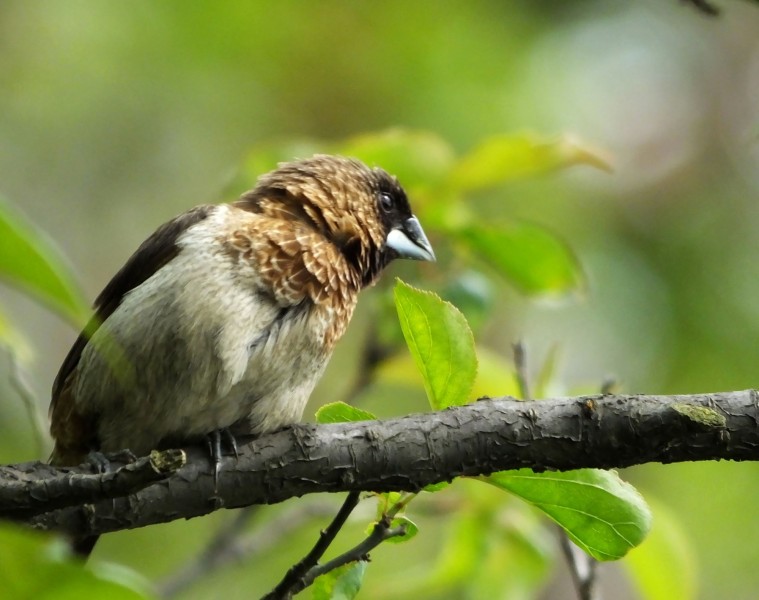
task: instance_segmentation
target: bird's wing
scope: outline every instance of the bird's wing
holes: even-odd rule
[[[151,236],[147,238],[110,281],[99,295],[94,304],[95,314],[76,340],[65,358],[53,384],[50,411],[52,421],[51,430],[56,440],[63,434],[67,437],[79,436],[82,431],[64,432],[59,429],[63,427],[87,431],[87,425],[82,417],[72,414],[75,409],[71,396],[72,376],[89,339],[106,319],[114,312],[128,292],[143,283],[178,253],[180,249],[177,245],[177,240],[182,233],[192,226],[208,217],[215,207],[211,205],[202,205],[180,215],[158,228]]]

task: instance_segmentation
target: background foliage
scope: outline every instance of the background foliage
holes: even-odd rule
[[[595,391],[610,373],[630,392],[681,393],[758,387],[759,327],[757,255],[759,240],[759,9],[748,3],[725,1],[723,18],[710,21],[673,1],[475,2],[386,2],[355,6],[337,2],[131,2],[127,4],[6,0],[0,8],[0,193],[62,248],[91,299],[143,238],[161,222],[198,203],[232,198],[280,153],[289,158],[339,144],[394,170],[408,186],[445,268],[394,265],[392,273],[437,291],[460,307],[478,336],[479,374],[471,395],[516,393],[510,370],[511,342],[524,338],[535,379],[546,361],[556,364],[544,393]],[[407,543],[376,549],[361,597],[389,597],[421,588],[431,597],[479,597],[496,586],[508,597],[571,598],[565,583],[550,583],[559,564],[552,529],[517,502],[478,482],[459,482],[412,516],[421,533]],[[634,468],[625,473],[651,502],[655,519],[651,538],[625,561],[634,572],[606,566],[605,576],[626,581],[613,589],[654,597],[753,598],[758,584],[759,523],[753,513],[759,470],[754,464],[693,464]],[[218,513],[207,518],[104,537],[96,557],[129,565],[151,579],[163,578],[195,553],[228,514]],[[25,336],[24,369],[44,412],[55,371],[76,334],[70,325],[9,288],[2,287],[0,330]],[[376,315],[392,312],[392,291],[387,284],[364,295],[355,320],[307,412],[356,388],[361,347],[369,336],[393,347],[402,338],[397,319],[375,332]],[[255,561],[220,571],[182,594],[186,598],[207,598],[220,586],[232,599],[268,589],[316,534],[319,519]],[[427,409],[420,379],[411,386],[408,362],[392,355],[355,401],[381,417]],[[0,367],[0,460],[8,463],[43,457],[8,375],[10,366],[4,355]],[[511,240],[537,240],[536,248],[570,248],[583,269],[547,267],[548,274],[565,273],[550,290],[535,282],[538,250],[511,261],[480,227],[511,231]],[[414,143],[378,144],[364,133],[401,127],[413,133]],[[581,161],[611,164],[613,173],[583,166],[554,171],[568,162],[562,149],[589,151]],[[347,535],[360,536],[375,510],[369,506]],[[449,168],[473,152],[479,172]],[[261,509],[253,525],[296,505]],[[512,155],[492,151],[504,139],[513,141]]]

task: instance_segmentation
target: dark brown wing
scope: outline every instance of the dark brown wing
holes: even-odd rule
[[[73,403],[69,397],[71,393],[71,375],[75,370],[88,340],[98,328],[118,307],[126,293],[143,283],[164,265],[177,255],[179,248],[176,243],[179,236],[190,227],[208,217],[216,206],[210,205],[201,205],[182,214],[159,227],[151,236],[146,239],[100,293],[94,304],[95,314],[76,340],[63,362],[53,384],[50,412],[52,420],[51,429],[55,438],[59,440],[61,433],[70,439],[82,433],[80,443],[86,444],[87,431],[80,431],[88,428],[88,424],[82,415],[76,415]],[[65,435],[64,430],[79,430],[78,432],[70,431]]]

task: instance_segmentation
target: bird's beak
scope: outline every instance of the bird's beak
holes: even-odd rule
[[[436,258],[433,250],[417,218],[413,216],[400,225],[392,229],[389,233],[386,240],[386,247],[393,250],[402,258],[435,262]]]

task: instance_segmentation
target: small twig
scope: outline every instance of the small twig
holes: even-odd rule
[[[37,456],[43,456],[45,450],[46,428],[33,394],[29,386],[27,385],[19,368],[18,362],[12,351],[8,349],[9,364],[10,370],[10,381],[11,385],[18,395],[22,402],[27,413],[33,435]]]
[[[170,598],[219,565],[223,557],[227,556],[230,548],[240,534],[249,519],[259,510],[259,506],[255,505],[240,509],[229,521],[219,528],[215,535],[206,545],[198,556],[192,561],[188,563],[180,570],[157,585],[159,595],[163,598]]]
[[[520,395],[523,400],[532,400],[527,369],[526,350],[524,343],[520,340],[512,344],[514,358],[515,372]]]
[[[220,529],[203,551],[191,562],[156,585],[158,595],[163,598],[170,598],[174,597],[202,578],[231,563],[239,563],[259,556],[276,545],[291,534],[315,518],[327,516],[334,512],[334,505],[329,502],[320,501],[302,503],[292,509],[283,511],[264,523],[249,534],[244,536],[240,535],[242,527],[255,511],[243,509],[228,523]],[[248,507],[253,510],[258,507]]]
[[[597,600],[597,561],[573,544],[569,539],[564,530],[557,526],[559,533],[560,546],[566,559],[579,600]]]
[[[379,342],[376,330],[376,324],[373,323],[369,328],[366,342],[361,349],[361,354],[359,364],[356,370],[357,376],[345,396],[347,402],[350,403],[371,383],[375,370],[390,354],[390,350]]]
[[[600,597],[597,586],[597,569],[598,561],[572,543],[564,530],[557,525],[561,548],[566,560],[579,600],[596,600]],[[602,382],[600,389],[601,394],[611,394],[618,384],[615,378],[607,375]]]
[[[362,560],[367,561],[369,552],[388,539],[405,535],[407,530],[406,525],[390,528],[391,519],[386,517],[374,525],[372,533],[360,543],[349,550],[322,565],[316,565],[309,570],[293,590],[296,593],[311,585],[317,577],[349,563]]]
[[[387,511],[386,515],[391,521],[398,513],[403,511],[406,507],[418,494],[417,492],[410,492],[402,495],[398,501],[394,503],[392,507]]]
[[[322,531],[316,543],[310,552],[300,561],[289,570],[277,586],[268,594],[264,596],[264,600],[276,600],[290,598],[295,593],[295,589],[303,578],[318,562],[335,538],[358,503],[360,498],[360,492],[352,491],[348,495],[338,513],[328,527]]]
[[[572,544],[566,532],[560,526],[556,525],[562,551],[566,559],[578,596],[579,600],[596,600],[596,560]],[[527,367],[526,349],[523,343],[520,341],[513,344],[514,360],[517,383],[523,400],[532,400],[530,393],[529,379]],[[601,393],[607,393],[615,386],[615,381],[608,377],[602,384]]]
[[[613,393],[618,389],[619,385],[618,381],[612,376],[607,376],[602,382],[600,389],[600,393],[604,395],[608,395]]]

